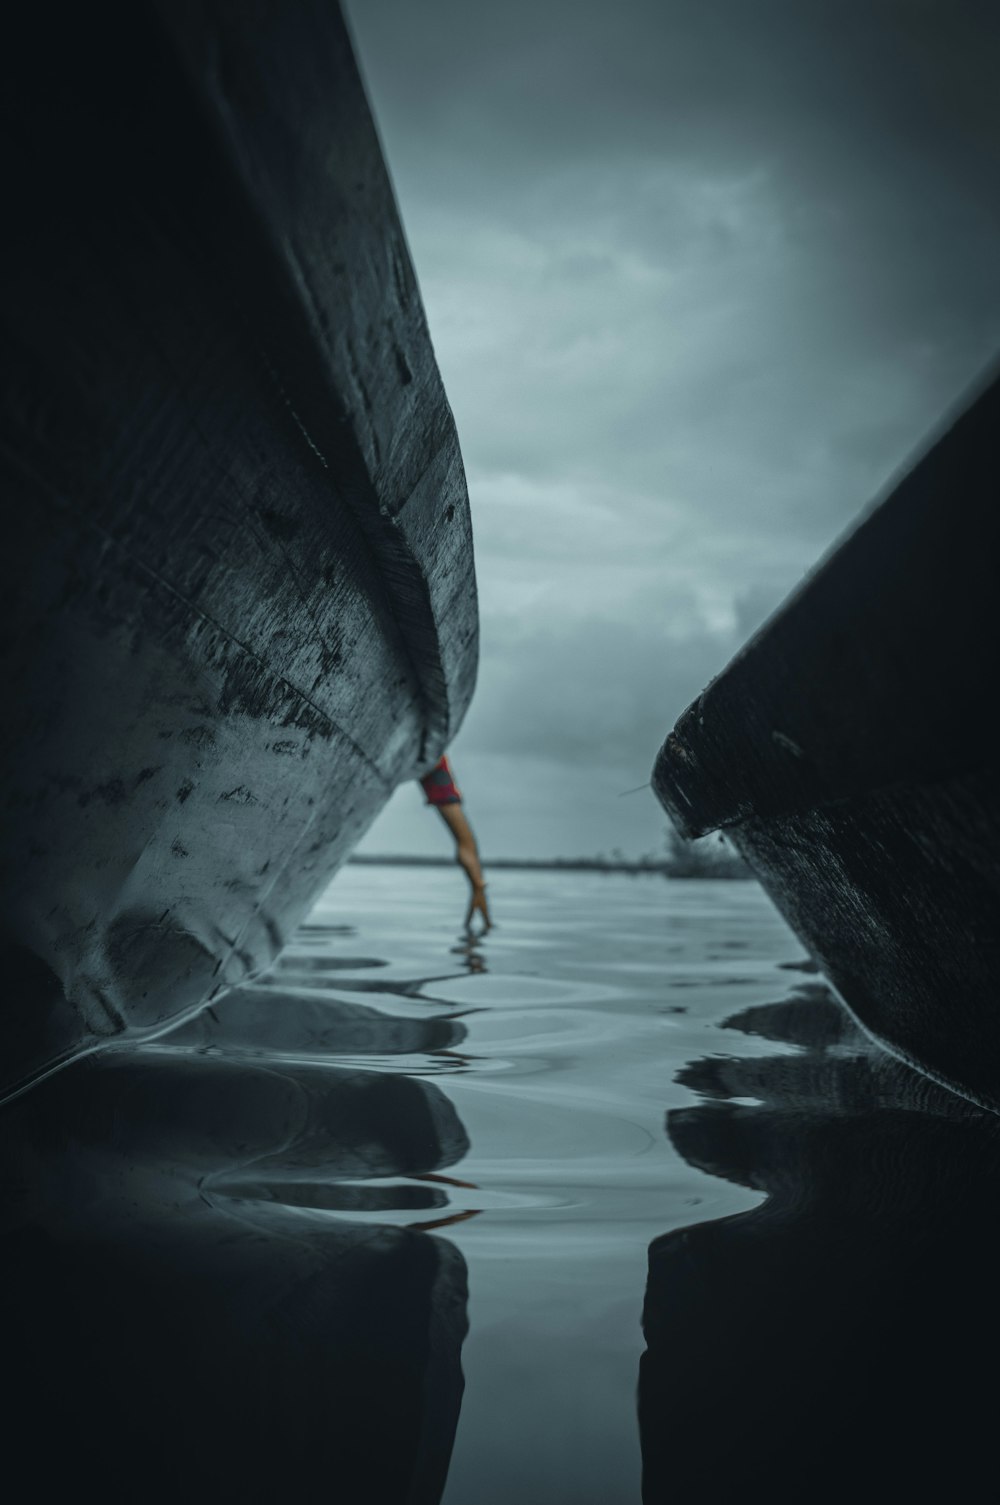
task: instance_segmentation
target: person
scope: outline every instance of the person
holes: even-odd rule
[[[486,886],[475,836],[462,807],[462,800],[447,758],[442,756],[430,771],[419,779],[428,804],[436,808],[451,832],[455,842],[456,858],[468,878],[471,894],[465,921],[466,928],[470,928],[476,913],[482,917],[484,931],[492,927],[486,895]]]

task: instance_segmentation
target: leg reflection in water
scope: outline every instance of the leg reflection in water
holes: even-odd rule
[[[799,1054],[740,1060],[717,1058],[691,1064],[682,1077],[705,1101],[668,1114],[668,1138],[691,1165],[767,1194],[756,1210],[673,1232],[651,1245],[644,1323],[648,1347],[641,1364],[639,1402],[646,1505],[758,1497],[773,1502],[859,1502],[971,1500],[992,1472],[997,1385],[980,1361],[1000,1337],[1000,1305],[995,1268],[1000,1166],[1000,1120],[953,1096],[872,1047],[828,993],[814,983],[789,1002],[750,1010],[729,1022],[730,1027],[799,1046]]]
[[[255,998],[247,994],[249,1030],[240,1047],[235,994],[218,1028],[203,1021],[177,1042],[94,1057],[57,1075],[4,1109],[5,1277],[0,1306],[10,1398],[5,1408],[5,1469],[10,1499],[55,1500],[93,1491],[109,1502],[329,1500],[374,1505],[432,1505],[443,1491],[461,1400],[460,1350],[466,1328],[466,1280],[463,1259],[447,1240],[370,1219],[385,1207],[434,1209],[446,1203],[445,1186],[420,1180],[463,1155],[468,1139],[446,1098],[424,1081],[329,1065],[316,1045],[337,1035],[337,1002],[305,1003],[298,1044],[290,1013],[272,1014],[281,1048],[262,1061],[246,1053],[265,1050]],[[340,1026],[353,1043],[382,1027],[351,1004]],[[387,1047],[412,1023],[383,1018]],[[369,1185],[370,1178],[411,1177],[404,1186]],[[369,1213],[368,1222],[345,1218],[344,1208]]]

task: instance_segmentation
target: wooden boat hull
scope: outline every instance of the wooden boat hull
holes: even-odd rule
[[[4,149],[15,226],[2,248],[5,345],[2,468],[7,514],[2,651],[7,697],[3,750],[5,833],[1,905],[10,965],[23,980],[11,1005],[6,1090],[108,1039],[153,1033],[266,965],[397,785],[435,760],[458,727],[474,688],[477,617],[468,503],[461,458],[384,164],[342,21],[333,7],[305,0],[282,6],[207,3],[113,6],[79,15],[22,17],[3,70],[12,127]]]
[[[661,801],[687,835],[724,828],[854,1014],[874,1036],[907,1061],[984,1105],[1000,1110],[1000,782],[991,708],[1000,668],[996,613],[1000,568],[994,453],[1000,417],[1000,381],[993,380],[865,520],[684,714],[658,756],[652,782]]]

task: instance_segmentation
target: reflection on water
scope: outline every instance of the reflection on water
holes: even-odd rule
[[[7,1374],[16,1381],[5,1415],[5,1471],[18,1499],[71,1498],[83,1487],[109,1501],[281,1501],[322,1494],[347,1501],[436,1502],[441,1496],[461,1400],[460,1349],[466,1327],[466,1271],[457,1249],[425,1231],[453,1223],[441,1170],[463,1156],[469,1142],[451,1104],[431,1082],[343,1065],[345,1059],[445,1051],[463,1039],[463,1025],[443,1018],[397,1018],[347,1000],[300,990],[317,976],[353,977],[381,962],[309,951],[332,934],[313,925],[301,936],[302,946],[263,985],[232,994],[159,1044],[104,1054],[57,1075],[6,1108],[3,1146],[6,1275],[0,1306]]]
[[[1000,1163],[997,1120],[965,1105],[869,1047],[808,969],[787,929],[753,883],[666,882],[586,874],[496,874],[491,890],[499,924],[487,937],[454,938],[464,900],[460,874],[357,868],[341,876],[273,972],[156,1043],[94,1058],[51,1079],[4,1110],[8,1277],[0,1301],[9,1372],[19,1380],[8,1413],[8,1470],[32,1479],[22,1497],[52,1498],[98,1480],[105,1500],[293,1500],[321,1493],[351,1505],[633,1505],[757,1494],[778,1501],[966,1497],[989,1440],[991,1391],[973,1360],[993,1339],[992,1198]]]
[[[737,1492],[781,1502],[973,1499],[992,1472],[996,1386],[981,1364],[1000,1334],[995,1272],[996,1203],[1000,1187],[1000,1121],[926,1081],[870,1045],[824,989],[816,984],[773,1006],[749,1008],[726,1022],[731,1029],[798,1047],[797,1053],[749,1059],[703,1059],[681,1073],[705,1102],[668,1114],[669,1140],[690,1165],[767,1194],[759,1209],[669,1233],[651,1246],[645,1324],[649,1347],[641,1366],[640,1407],[647,1505],[680,1499],[729,1500]]]
[[[484,972],[488,970],[484,935],[480,933],[470,933],[460,939],[459,944],[451,948],[451,954],[462,958],[462,963],[466,971],[471,974]]]

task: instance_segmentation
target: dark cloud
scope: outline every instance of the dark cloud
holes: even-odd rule
[[[654,632],[647,623],[619,621],[595,615],[572,625],[499,627],[483,661],[491,682],[491,695],[479,697],[462,734],[461,749],[579,765],[593,764],[619,772],[627,785],[648,777],[652,756],[665,736],[665,715],[678,712],[690,702],[738,644],[734,635],[699,631],[676,638]]]
[[[482,594],[484,655],[478,700],[456,750],[476,761],[490,757],[490,784],[502,783],[518,744],[543,768],[564,767],[565,831],[577,821],[581,851],[596,827],[575,780],[648,767],[660,738],[685,703],[864,507],[1000,346],[1000,148],[1000,7],[961,0],[626,0],[613,7],[584,0],[513,0],[501,6],[460,0],[352,0],[349,9],[469,470]]]

